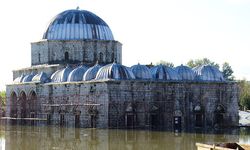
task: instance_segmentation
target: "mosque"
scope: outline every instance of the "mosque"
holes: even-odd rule
[[[209,65],[205,65],[193,68],[182,65],[173,68],[162,65],[150,66],[138,64],[130,67],[122,65],[122,44],[114,39],[112,32],[106,22],[92,12],[84,10],[75,9],[63,11],[53,18],[40,41],[31,43],[31,67],[15,70],[13,72],[13,83],[6,85],[7,103],[6,115],[9,122],[13,122],[38,125],[51,125],[71,126],[87,128],[117,128],[150,129],[182,130],[197,128],[229,127],[238,125],[238,109],[239,91],[237,83],[224,80],[222,73],[216,67]]]

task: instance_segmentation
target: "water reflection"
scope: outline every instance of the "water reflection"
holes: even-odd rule
[[[10,150],[19,149],[39,149],[43,150],[58,149],[75,149],[98,150],[141,150],[139,149],[148,150],[160,150],[162,149],[181,150],[185,149],[194,150],[196,149],[195,144],[196,142],[205,143],[232,142],[250,143],[250,130],[244,129],[240,130],[240,131],[236,129],[228,131],[223,130],[224,134],[216,133],[209,131],[206,134],[202,133],[176,133],[161,131],[146,131],[124,130],[115,130],[93,129],[66,128],[54,127],[55,126],[47,127],[22,126],[1,126],[1,134],[0,139],[1,149],[6,149]]]

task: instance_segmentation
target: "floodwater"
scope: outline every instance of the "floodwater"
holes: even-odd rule
[[[20,126],[0,125],[0,149],[13,150],[76,150],[140,150],[196,150],[195,144],[196,142],[212,144],[214,143],[231,142],[236,142],[250,144],[250,129],[243,128],[239,129],[232,129],[221,131],[203,131],[202,132],[176,133],[164,131],[156,131],[134,130],[108,129],[99,129],[67,128],[51,126],[44,127],[32,126]]]

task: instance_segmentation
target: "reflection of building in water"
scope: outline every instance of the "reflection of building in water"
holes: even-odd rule
[[[183,65],[173,68],[162,65],[148,67],[144,65],[135,65],[129,68],[122,65],[122,46],[120,42],[114,40],[113,35],[108,25],[100,18],[91,12],[83,10],[67,10],[56,16],[51,22],[43,36],[43,40],[31,44],[31,67],[26,68],[13,71],[13,84],[7,85],[7,116],[16,121],[26,124],[56,124],[66,126],[108,128],[143,128],[172,129],[177,130],[198,127],[208,127],[233,126],[238,125],[238,89],[237,84],[225,81],[220,71],[215,67],[207,65],[191,69]]]
[[[16,126],[6,126],[6,130],[4,136],[6,141],[5,143],[6,149],[40,149],[44,150],[55,149],[68,149],[105,150],[110,150],[114,149],[125,150],[125,149],[138,150],[142,149],[147,150],[157,149],[158,150],[164,149],[183,150],[185,149],[192,150],[196,149],[195,144],[197,142],[205,143],[238,142],[239,138],[238,132],[233,130],[228,133],[224,134],[209,134],[187,133],[181,133],[177,136],[171,132],[144,131],[126,130],[105,130],[95,129],[63,128],[63,129],[56,127],[38,127]]]

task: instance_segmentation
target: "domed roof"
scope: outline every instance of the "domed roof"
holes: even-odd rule
[[[179,75],[181,80],[189,80],[190,81],[195,79],[195,74],[193,70],[187,66],[181,65],[179,67],[178,65],[175,69],[176,71]]]
[[[67,81],[69,82],[78,81],[82,81],[84,73],[86,72],[88,68],[85,66],[82,65],[78,67],[71,71],[68,77]]]
[[[88,81],[94,79],[95,79],[97,73],[102,66],[98,64],[95,65],[91,67],[85,72],[83,77],[83,81]]]
[[[217,67],[210,65],[201,65],[203,66],[199,66],[194,68],[193,69],[196,75],[196,79],[198,80],[205,81],[225,81],[225,80],[222,73],[221,73]]]
[[[21,83],[23,79],[25,76],[23,73],[22,75],[16,78],[15,78],[13,82],[16,83]]]
[[[151,67],[151,71],[153,79],[166,80],[179,80],[180,78],[178,74],[175,70],[170,67],[168,67],[164,65],[158,65],[156,66],[152,68]]]
[[[31,82],[33,77],[36,75],[32,72],[32,73],[25,76],[24,77],[22,81],[22,82],[26,83],[24,82]]]
[[[98,71],[95,79],[99,80],[104,79],[119,79],[117,80],[124,79],[135,79],[135,77],[131,70],[127,67],[120,64],[114,63],[113,63],[102,67],[102,68],[98,69],[100,70]]]
[[[136,79],[152,79],[152,75],[149,68],[147,66],[138,64],[139,65],[135,65],[131,67],[131,70],[135,76]]]
[[[66,68],[59,70],[52,74],[51,77],[50,76],[52,82],[66,82],[69,75],[72,70],[68,65]]]
[[[43,39],[52,40],[81,40],[85,39],[104,40],[114,40],[113,35],[108,25],[99,17],[93,13],[85,10],[80,10],[76,9],[74,10],[67,10],[62,12],[53,18],[43,36]]]
[[[32,82],[35,82],[46,83],[50,82],[50,79],[46,73],[43,72],[39,72],[41,73],[35,75],[32,79]]]

